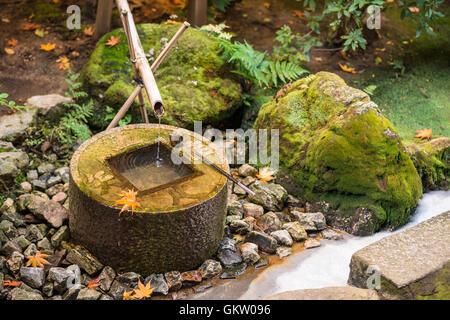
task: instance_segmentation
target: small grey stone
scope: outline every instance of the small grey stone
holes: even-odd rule
[[[1,216],[1,220],[7,220],[13,223],[16,228],[25,226],[25,223],[22,217],[16,212],[9,211],[11,212],[6,212]]]
[[[118,280],[124,284],[128,286],[133,288],[137,287],[138,283],[141,279],[142,282],[142,276],[134,272],[125,272],[127,273],[120,274]]]
[[[259,232],[255,231],[251,231],[246,237],[245,241],[247,242],[251,242],[256,244],[260,250],[269,253],[274,253],[276,252],[277,242],[274,238],[264,233]]]
[[[164,274],[164,278],[165,278],[167,284],[170,291],[174,291],[178,290],[182,287],[181,274],[180,272],[176,271],[172,271]]]
[[[270,233],[270,235],[276,239],[278,244],[288,246],[292,246],[293,244],[293,240],[291,236],[287,230],[278,230]]]
[[[20,183],[20,190],[24,191],[25,192],[31,192],[32,190],[32,185],[27,181],[23,181],[25,182]]]
[[[34,242],[38,241],[44,238],[44,235],[41,230],[37,225],[33,224],[29,226],[28,225],[25,237],[29,240],[29,241]]]
[[[238,201],[234,201],[227,205],[227,213],[229,216],[236,215],[240,217],[242,219],[244,215],[244,211],[242,203],[241,203]]]
[[[71,248],[67,256],[66,260],[79,266],[84,270],[90,275],[93,275],[101,270],[103,267],[102,263],[88,251],[86,249],[79,247],[75,248]]]
[[[99,300],[114,300],[112,297],[106,294],[102,294]]]
[[[39,165],[37,169],[37,171],[40,175],[48,173],[53,173],[54,169],[55,171],[55,166],[51,163],[42,163],[44,164]]]
[[[307,234],[305,230],[300,224],[298,221],[294,221],[296,222],[285,223],[282,227],[284,229],[288,231],[294,241],[302,241],[307,239]]]
[[[124,284],[116,280],[112,283],[112,284],[110,289],[108,293],[111,295],[114,300],[122,300],[123,296],[123,293],[126,291],[131,291],[132,289]]]
[[[38,179],[36,180],[32,180],[31,183],[33,187],[34,188],[40,190],[45,191],[45,190],[47,186],[46,182]]]
[[[20,288],[14,288],[11,292],[11,300],[43,300],[43,299],[42,295],[35,292],[28,291]]]
[[[14,200],[10,198],[5,199],[0,207],[0,213],[12,212],[15,213],[16,211],[15,205],[14,204]]]
[[[40,250],[51,250],[53,249],[48,238],[44,237],[44,238],[39,241],[38,240],[37,247]]]
[[[228,225],[233,221],[236,220],[240,220],[242,217],[238,215],[230,215],[226,217],[225,224]]]
[[[53,291],[54,287],[52,283],[51,282],[47,282],[47,284],[46,282],[42,288],[42,292],[43,292],[45,296],[50,297],[53,295]]]
[[[20,246],[22,250],[24,250],[32,243],[26,239],[25,236],[22,235],[13,240],[16,243]]]
[[[255,177],[258,172],[258,170],[250,165],[248,164],[243,164],[243,165],[239,167],[238,171],[240,176],[246,177],[248,176]]]
[[[313,239],[307,239],[305,242],[305,248],[308,249],[318,247],[321,245],[319,240]]]
[[[216,276],[222,272],[222,268],[221,263],[217,261],[212,259],[208,259],[202,264],[198,270],[202,276],[203,279],[208,279],[212,278]]]
[[[268,183],[260,181],[256,181],[249,187],[255,194],[254,196],[250,195],[248,196],[249,201],[262,206],[269,211],[280,211],[283,209],[285,200],[286,200],[288,194],[286,190],[280,185],[272,183]]]
[[[241,220],[234,220],[230,222],[229,226],[231,231],[235,233],[244,234],[245,234],[249,231],[250,227],[250,225],[245,222]]]
[[[113,281],[114,281],[116,274],[113,268],[109,267],[110,266],[105,266],[99,276],[99,278],[100,278],[104,279],[100,282],[100,287],[103,291],[107,292],[111,287]]]
[[[4,220],[0,222],[0,230],[11,240],[17,237],[18,235],[17,229],[15,228],[13,223],[11,221],[7,220]]]
[[[102,294],[102,293],[94,289],[85,288],[80,290],[77,296],[77,300],[98,300]]]
[[[218,253],[219,252],[223,250],[227,250],[236,251],[235,244],[234,240],[231,239],[227,237],[224,237],[219,245]]]
[[[257,263],[260,258],[259,254],[258,253],[258,247],[255,243],[247,242],[242,244],[240,248],[243,260],[248,264],[251,265]]]
[[[64,192],[64,185],[62,184],[57,184],[47,189],[45,192],[49,197],[51,197],[55,195],[60,192]]]
[[[70,234],[68,226],[64,226],[61,226],[58,230],[51,238],[51,243],[53,247],[57,248],[61,245],[62,241],[68,240],[70,236]]]
[[[71,287],[63,294],[62,299],[65,300],[75,300],[77,297],[81,289],[85,287],[80,284],[75,284],[75,285]]]
[[[241,263],[242,263],[242,258],[237,252],[226,249],[221,251],[220,251],[218,255],[218,258],[225,268],[230,268]]]
[[[27,172],[27,180],[30,182],[34,180],[37,180],[38,178],[38,174],[37,170],[31,170]]]
[[[45,281],[45,272],[43,268],[33,267],[21,267],[20,270],[20,279],[33,288],[34,288],[38,289],[42,287]]]
[[[38,250],[35,244],[31,243],[25,250],[24,253],[23,251],[24,256],[34,256],[37,252]]]
[[[309,212],[307,213],[294,210],[290,212],[290,213],[293,219],[297,220],[305,229],[307,231],[318,231],[322,230],[326,228],[326,220],[324,215],[320,212]]]
[[[277,250],[277,254],[279,257],[281,259],[288,256],[292,254],[292,248],[288,247],[278,247]]]
[[[279,218],[276,213],[272,212],[267,212],[262,216],[261,220],[264,227],[264,231],[266,232],[270,232],[278,230],[281,228],[281,222]]]
[[[61,182],[62,180],[63,179],[59,176],[51,176],[47,181],[47,188],[51,187]]]
[[[150,281],[150,287],[154,289],[153,293],[158,293],[163,295],[167,295],[169,291],[169,288],[164,278],[164,274],[152,274],[145,278],[144,283],[146,286]]]
[[[24,260],[24,256],[20,253],[18,251],[14,251],[11,255],[9,259],[6,261],[6,265],[9,270],[14,274],[15,274],[19,273],[20,269],[22,266]]]
[[[336,232],[330,229],[324,229],[326,230],[322,230],[321,234],[322,234],[323,239],[330,240],[341,240],[343,239],[343,235]]]
[[[250,216],[255,218],[256,219],[261,218],[264,213],[264,208],[261,206],[253,203],[247,202],[243,204],[243,207],[245,216]]]
[[[22,251],[21,247],[16,243],[13,241],[7,241],[3,246],[1,250],[1,253],[7,256],[11,255],[12,253],[17,252],[21,253]]]

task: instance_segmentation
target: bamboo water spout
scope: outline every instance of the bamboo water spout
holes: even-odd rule
[[[128,3],[126,0],[116,0],[116,4],[121,17],[121,18],[127,38],[130,51],[130,56],[136,76],[140,75],[152,108],[154,113],[157,118],[161,118],[165,112],[165,108],[151,68],[147,60],[138,35]],[[141,104],[141,111],[146,113],[145,106],[143,108]],[[148,122],[147,116],[145,118],[146,122]]]

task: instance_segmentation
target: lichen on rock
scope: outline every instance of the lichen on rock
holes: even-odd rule
[[[324,212],[328,223],[335,224],[349,232],[360,235],[367,235],[379,230],[382,225],[397,227],[407,222],[411,211],[417,205],[422,193],[421,181],[415,168],[393,126],[388,119],[384,117],[366,93],[350,87],[337,75],[326,72],[320,72],[294,82],[283,97],[272,101],[262,106],[255,124],[255,129],[279,129],[279,140],[280,164],[282,168],[296,184],[298,196],[310,202],[323,200],[330,204],[330,210]],[[363,223],[354,217],[363,214],[365,222]]]
[[[197,120],[214,125],[231,116],[240,103],[242,94],[242,87],[230,78],[226,65],[220,58],[218,54],[218,43],[199,30],[190,27],[181,37],[154,74],[157,84],[166,107],[166,113],[162,120],[163,123],[189,128],[193,128],[193,121]],[[105,109],[106,105],[118,110],[132,92],[135,86],[131,82],[133,74],[126,37],[123,29],[116,29],[100,39],[88,62],[82,70],[81,79],[85,88],[98,102],[100,110],[92,119],[95,125],[104,126]],[[167,42],[177,31],[180,25],[166,24],[140,24],[137,28],[146,56],[151,64],[159,54]],[[106,46],[106,42],[111,36],[120,37],[120,42],[113,47]],[[134,114],[136,121],[141,122],[140,118],[135,110]],[[148,116],[153,116],[151,111]]]

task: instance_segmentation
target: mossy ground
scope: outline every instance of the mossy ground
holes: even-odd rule
[[[218,55],[218,44],[200,31],[191,28],[186,31],[154,74],[163,100],[166,107],[166,113],[161,122],[188,128],[192,128],[194,120],[202,120],[206,124],[216,125],[226,118],[231,116],[240,103],[242,90],[240,85],[227,77],[227,68]],[[116,109],[120,107],[131,92],[134,86],[130,83],[133,77],[132,66],[130,62],[126,37],[122,29],[117,29],[101,38],[88,63],[82,71],[82,79],[86,87],[94,97],[104,95],[103,106],[106,104]],[[163,24],[145,24],[136,26],[144,49],[151,63],[157,57],[163,46],[175,33],[181,25]],[[120,37],[120,41],[114,48],[104,45],[111,36]],[[142,121],[135,118],[134,121]]]
[[[395,24],[395,30],[388,35],[396,43],[402,43],[402,49],[391,59],[401,61],[405,67],[404,75],[392,67],[367,70],[360,79],[351,81],[350,85],[362,89],[369,85],[377,85],[376,90],[371,98],[379,107],[383,113],[394,125],[397,131],[407,144],[414,140],[415,131],[424,128],[432,128],[434,136],[445,136],[450,137],[450,62],[448,58],[450,54],[450,7],[444,5],[440,10],[445,14],[445,18],[437,18],[433,24],[435,35],[430,35],[424,32],[419,38],[415,38],[415,24],[407,20],[401,20],[395,8],[384,12]]]

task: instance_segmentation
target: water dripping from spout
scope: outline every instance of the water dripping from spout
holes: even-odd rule
[[[161,117],[158,117],[159,122],[158,125],[158,136],[157,149],[156,162],[155,160],[156,166],[156,167],[160,167],[162,166],[162,162],[163,160],[160,155],[160,149],[161,125]]]

